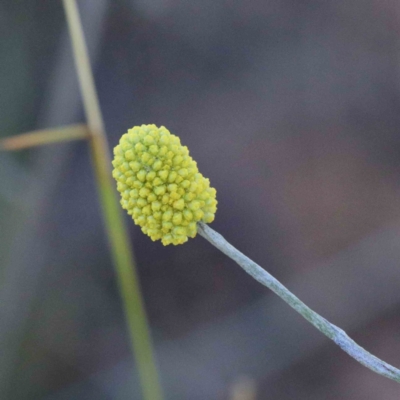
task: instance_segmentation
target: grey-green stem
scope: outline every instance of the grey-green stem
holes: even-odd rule
[[[331,323],[310,308],[299,299],[274,277],[224,239],[224,237],[203,223],[198,223],[198,233],[238,264],[250,275],[259,282],[270,289],[287,303],[326,336],[335,342],[339,347],[364,366],[381,375],[400,383],[400,370],[387,363],[373,355],[360,346],[355,342],[340,328]]]

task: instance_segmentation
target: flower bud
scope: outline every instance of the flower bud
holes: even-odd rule
[[[197,222],[211,223],[214,219],[217,206],[216,190],[210,187],[209,180],[199,173],[196,162],[190,157],[187,147],[181,145],[178,137],[172,134],[163,126],[159,128],[154,125],[143,125],[131,129],[121,137],[119,144],[114,148],[113,175],[117,182],[117,188],[121,195],[121,205],[141,228],[153,241],[161,240],[164,245],[173,244],[181,244],[197,234]]]

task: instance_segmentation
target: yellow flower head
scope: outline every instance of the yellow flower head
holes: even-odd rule
[[[176,245],[186,242],[189,237],[196,237],[198,220],[210,224],[214,219],[217,205],[216,190],[210,187],[210,181],[198,172],[197,164],[190,156],[186,146],[182,146],[178,137],[172,134],[163,126],[159,128],[154,125],[144,125],[134,127],[121,137],[119,144],[114,148],[113,175],[117,182],[117,188],[121,195],[121,205],[141,228],[153,241],[161,239],[164,245],[172,244]]]

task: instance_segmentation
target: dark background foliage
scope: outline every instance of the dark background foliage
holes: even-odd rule
[[[375,354],[400,367],[400,269],[400,217],[399,213],[400,121],[400,9],[397,0],[332,0],[321,2],[286,0],[205,0],[191,3],[174,0],[79,0],[110,144],[114,146],[129,127],[144,123],[162,124],[180,137],[218,192],[219,208],[213,228],[282,281],[313,308],[343,328]],[[86,143],[52,145],[19,153],[0,153],[0,393],[7,400],[121,399],[140,398],[120,302],[103,226]],[[291,310],[200,237],[174,248],[151,242],[133,223],[129,225],[167,399],[229,399],[232,388],[245,377],[255,384],[258,399],[394,399],[400,395],[399,385],[369,372],[342,353]],[[0,137],[10,136],[30,130],[83,121],[83,114],[61,1],[4,1],[0,1]]]

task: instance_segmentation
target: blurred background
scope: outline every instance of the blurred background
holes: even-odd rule
[[[122,134],[134,125],[152,123],[164,125],[181,139],[218,192],[219,209],[212,227],[279,279],[312,308],[345,330],[367,350],[400,367],[400,134],[400,6],[397,0],[330,0],[322,2],[289,0],[206,0],[195,2],[172,0],[78,0],[110,144],[113,148]],[[0,398],[7,400],[113,400],[140,399],[140,391],[102,221],[86,142],[51,145],[0,156]],[[177,400],[396,399],[400,394],[400,386],[365,369],[345,354],[274,295],[253,280],[200,236],[177,248],[152,242],[128,219],[166,398]],[[80,96],[61,1],[0,1],[0,138],[28,131],[84,121]]]

